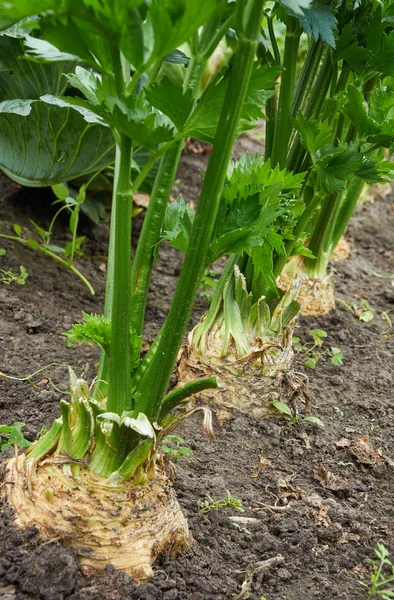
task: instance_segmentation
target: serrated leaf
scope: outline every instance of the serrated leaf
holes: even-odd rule
[[[299,16],[304,15],[305,11],[311,7],[312,0],[279,0],[280,3],[290,14]]]
[[[146,97],[149,102],[158,109],[169,117],[175,125],[179,131],[181,131],[191,112],[194,104],[193,94],[190,90],[184,93],[182,88],[176,86],[165,76],[159,85],[151,86],[146,92]]]
[[[374,53],[370,61],[369,66],[372,71],[376,71],[381,73],[385,76],[394,76],[394,30],[387,35],[384,35],[380,46],[379,51]]]
[[[195,212],[188,204],[184,202],[183,198],[181,194],[175,202],[169,202],[166,209],[162,229],[162,240],[170,242],[172,246],[184,252],[187,250],[191,231],[194,219]]]
[[[321,123],[311,118],[307,119],[302,113],[299,113],[293,122],[294,127],[300,132],[303,145],[309,152],[313,160],[315,155],[320,149],[330,145],[332,142],[333,136],[332,127],[327,120]]]
[[[351,68],[357,72],[360,72],[364,70],[371,55],[371,51],[360,45],[356,39],[355,35],[353,22],[349,21],[342,30],[336,42],[336,49],[334,55],[337,58],[344,59],[349,64]]]
[[[320,40],[335,48],[335,42],[334,31],[338,22],[332,11],[331,7],[317,2],[313,2],[310,7],[303,11],[303,15],[299,19],[300,23],[307,35],[311,37],[313,36],[316,41]]]
[[[335,193],[344,190],[346,182],[350,180],[361,166],[363,159],[362,155],[345,144],[343,144],[321,157],[315,164],[315,170],[319,173],[320,181],[323,189],[329,193]]]

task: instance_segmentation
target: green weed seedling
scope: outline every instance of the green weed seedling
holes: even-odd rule
[[[304,355],[305,357],[302,362],[304,366],[310,369],[315,369],[320,358],[325,355],[329,356],[333,365],[336,366],[341,366],[343,361],[343,352],[337,347],[323,348],[324,342],[328,335],[324,330],[318,329],[312,329],[308,334],[312,341],[302,344],[299,337],[292,337],[293,348],[296,353]]]
[[[218,510],[224,508],[228,508],[237,510],[241,512],[245,512],[244,511],[241,500],[235,497],[227,490],[225,498],[218,500],[214,500],[211,496],[207,494],[205,499],[199,499],[197,502],[199,509],[200,513],[207,514],[211,510]]]
[[[388,600],[394,597],[394,565],[389,558],[389,552],[383,543],[378,543],[375,553],[378,560],[370,559],[373,569],[371,576],[371,580],[370,585],[360,581],[360,584],[368,589],[368,595],[371,597],[377,597],[383,600]]]
[[[13,225],[14,235],[10,235],[0,234],[0,238],[8,239],[22,244],[32,249],[40,252],[58,262],[72,271],[88,288],[91,294],[94,294],[93,287],[80,271],[74,266],[74,260],[76,256],[83,256],[82,245],[86,236],[77,236],[78,225],[81,206],[85,201],[87,184],[82,185],[77,194],[73,196],[66,185],[62,184],[52,185],[52,190],[56,197],[54,205],[61,203],[62,205],[56,212],[47,230],[44,229],[31,219],[30,221],[37,235],[38,239],[30,237],[24,238],[22,227],[18,224]],[[68,211],[69,217],[69,228],[72,238],[64,247],[52,244],[52,238],[54,225],[59,216],[64,211]],[[23,285],[27,275],[26,271],[20,267],[21,272],[16,283]]]
[[[286,403],[279,401],[273,401],[272,406],[280,413],[282,417],[286,419],[292,424],[296,424],[300,419],[295,415],[291,409]],[[324,427],[323,421],[317,417],[313,416],[307,416],[301,420],[312,423],[320,427]]]
[[[184,446],[185,440],[181,437],[173,434],[169,434],[164,438],[163,443],[161,447],[161,451],[166,454],[167,454],[172,458],[179,461],[182,457],[189,456],[193,456],[193,451],[188,446]]]
[[[25,448],[31,445],[31,442],[26,439],[23,434],[21,430],[26,424],[22,422],[15,422],[11,425],[0,425],[0,439],[1,443],[0,448],[1,451],[5,451],[11,448],[15,445],[20,449]]]
[[[369,303],[368,299],[362,299],[358,305],[356,302],[346,302],[343,300],[339,300],[356,318],[362,322],[367,323],[371,322],[375,318],[375,313],[373,308]]]
[[[20,268],[20,274],[15,274],[12,269],[4,270],[6,269],[0,269],[0,281],[8,285],[14,283],[18,285],[25,285],[27,279],[29,275],[24,266],[20,264],[19,270]],[[3,248],[0,248],[0,257],[5,255],[7,251]]]

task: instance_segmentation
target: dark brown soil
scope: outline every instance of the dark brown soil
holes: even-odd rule
[[[157,561],[154,579],[139,588],[126,573],[115,573],[109,566],[99,577],[82,574],[72,553],[55,542],[41,539],[35,527],[24,531],[14,528],[11,510],[4,507],[0,530],[0,597],[4,600],[144,600],[198,600],[242,598],[277,600],[347,599],[360,600],[368,596],[360,581],[369,582],[370,570],[369,560],[379,539],[394,552],[393,470],[387,460],[369,448],[380,449],[384,456],[393,458],[393,338],[385,339],[383,333],[389,327],[379,314],[394,310],[394,281],[363,273],[364,269],[388,275],[394,272],[394,216],[390,199],[360,206],[349,227],[352,250],[349,260],[335,265],[337,297],[349,302],[367,298],[376,315],[371,323],[360,322],[342,303],[327,317],[301,319],[297,334],[306,342],[309,329],[320,328],[328,333],[326,347],[339,346],[344,354],[343,367],[334,367],[327,356],[322,356],[315,371],[308,371],[313,399],[313,414],[324,421],[324,429],[301,420],[294,425],[277,416],[261,423],[241,415],[222,426],[216,425],[216,440],[204,439],[198,414],[182,427],[180,433],[195,455],[177,462],[175,486],[195,540],[193,548],[175,559],[164,555]],[[30,275],[25,286],[0,284],[0,370],[10,376],[24,377],[53,362],[70,365],[93,374],[98,353],[91,347],[68,349],[62,334],[83,311],[102,312],[107,228],[83,223],[87,257],[79,262],[80,268],[94,284],[97,296],[91,297],[83,284],[59,265],[24,247],[0,240],[8,253],[0,259],[2,268],[25,266]],[[44,424],[48,426],[58,414],[58,402],[67,386],[67,368],[53,365],[26,382],[0,378],[0,423],[25,422],[26,437],[33,440]],[[30,218],[45,226],[51,214],[48,197],[42,192],[11,194],[10,183],[2,179],[0,232],[11,232],[13,222],[31,230]],[[180,256],[171,250],[164,248],[153,279],[146,329],[147,339],[153,336],[164,319],[180,268]],[[183,157],[178,188],[187,198],[195,200],[206,155],[189,153]],[[242,501],[245,513],[224,509],[201,515],[196,502],[209,494],[216,499],[223,498],[227,490]],[[248,568],[279,555],[284,558],[250,576],[249,592],[240,593]],[[56,244],[66,240],[63,222],[56,231]],[[230,520],[236,515],[255,519],[244,524]],[[194,320],[200,315],[205,303],[199,300]],[[370,448],[359,439],[369,434]]]

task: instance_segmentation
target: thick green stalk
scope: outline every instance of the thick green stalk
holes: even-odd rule
[[[352,182],[349,184],[346,195],[339,211],[332,239],[332,249],[334,250],[342,235],[344,234],[362,191],[365,183],[361,178],[354,178]]]
[[[326,56],[321,69],[312,90],[311,95],[304,114],[305,118],[318,118],[325,98],[330,87],[333,71],[331,55],[329,52]],[[292,145],[286,164],[287,169],[295,173],[301,172],[301,165],[303,164],[306,153],[301,144],[301,138],[299,134],[297,134]]]
[[[331,258],[333,252],[340,238],[346,229],[364,185],[364,181],[356,177],[349,185],[345,194],[338,195],[333,202],[328,203],[319,218],[308,246],[317,259],[312,259],[306,258],[304,262],[306,270],[309,276],[322,278],[326,275],[328,264]]]
[[[188,248],[170,311],[162,331],[157,350],[151,364],[141,381],[139,388],[141,396],[138,402],[138,410],[144,412],[150,418],[156,418],[175,363],[192,310],[194,301],[204,267],[217,215],[224,182],[243,104],[252,71],[263,10],[263,0],[255,0],[247,5],[247,22],[243,31],[239,32],[240,39],[231,72],[229,84],[220,118],[217,132],[198,205]]]
[[[310,47],[303,66],[299,79],[298,79],[294,95],[292,113],[292,117],[295,118],[299,110],[302,110],[304,106],[305,100],[308,96],[317,72],[323,52],[323,43],[320,41],[313,41]]]
[[[183,145],[183,139],[169,149],[163,157],[157,174],[145,217],[132,267],[131,282],[132,291],[131,310],[131,327],[138,336],[142,336],[145,309],[154,259],[155,247],[158,241],[165,211],[176,173]]]
[[[311,277],[315,277],[320,278],[325,276],[327,266],[333,250],[332,245],[332,238],[343,197],[343,193],[337,193],[326,196],[316,223],[310,240],[308,246],[309,250],[315,255],[316,259],[305,258],[304,263],[307,274]]]
[[[113,292],[114,255],[115,227],[116,217],[115,219],[116,209],[116,196],[114,188],[112,196],[111,216],[106,277],[106,283],[104,309],[104,316],[110,320],[112,314]],[[94,399],[100,399],[107,396],[108,390],[108,379],[109,357],[105,351],[101,349],[98,371],[96,381],[92,395]],[[120,146],[116,144],[115,159],[114,182],[118,181],[119,177],[120,153]]]
[[[280,90],[274,138],[271,159],[273,167],[278,163],[282,169],[285,166],[291,132],[291,123],[294,88],[299,41],[301,32],[298,21],[295,17],[288,16],[283,62],[283,71],[281,77]]]
[[[108,387],[107,410],[120,414],[124,410],[131,410],[130,353],[130,311],[131,289],[131,231],[133,198],[130,176],[130,169],[132,154],[132,142],[130,138],[120,133],[118,142],[119,150],[119,166],[113,192],[116,205],[113,230],[114,237],[113,254],[113,279],[111,321],[110,356],[108,374]]]

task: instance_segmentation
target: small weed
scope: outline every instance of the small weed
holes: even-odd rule
[[[294,350],[296,353],[304,355],[305,357],[302,362],[304,366],[310,369],[315,369],[320,358],[324,355],[329,356],[333,365],[336,366],[341,366],[343,361],[343,352],[338,347],[323,348],[324,340],[329,336],[324,330],[318,329],[309,330],[308,336],[313,340],[302,345],[299,337],[293,337],[292,341]]]
[[[293,412],[289,406],[283,402],[279,401],[273,401],[272,406],[286,419],[292,424],[296,424],[299,420],[298,416],[293,414]],[[323,421],[317,417],[311,416],[307,416],[301,420],[312,423],[321,427],[325,427]]]
[[[77,232],[81,205],[85,202],[86,196],[86,190],[89,183],[82,185],[78,192],[73,196],[66,185],[62,184],[53,185],[52,190],[57,198],[52,205],[63,204],[56,212],[47,231],[31,220],[30,221],[39,240],[29,237],[24,237],[24,233],[22,227],[18,224],[13,225],[14,235],[10,235],[0,234],[0,238],[7,239],[18,242],[32,249],[40,252],[67,267],[78,277],[82,280],[92,294],[95,293],[90,283],[74,265],[74,258],[77,256],[83,256],[82,247],[85,236],[77,236]],[[52,238],[54,225],[58,217],[65,209],[69,215],[69,228],[72,240],[63,247],[52,244]],[[21,273],[16,281],[17,284],[23,285],[27,276],[28,276],[24,268],[20,267]],[[10,281],[5,281],[5,283],[10,283]]]
[[[6,270],[4,269],[0,269],[0,281],[8,285],[14,283],[18,285],[25,285],[28,274],[24,266],[20,264],[19,270],[20,268],[20,273],[16,274],[10,269]],[[7,251],[3,248],[0,248],[0,257],[5,255]]]
[[[199,499],[197,502],[199,509],[200,513],[207,514],[211,510],[218,510],[224,508],[228,508],[237,510],[241,512],[245,512],[244,511],[241,500],[231,495],[231,494],[228,490],[224,499],[214,500],[211,496],[207,494],[205,499]]]
[[[378,597],[384,600],[388,600],[394,597],[394,565],[389,558],[389,551],[382,543],[378,543],[375,552],[378,560],[370,559],[373,569],[371,576],[371,583],[369,584],[362,582],[359,583],[368,589],[368,595],[371,597]],[[389,572],[387,576],[383,572],[383,571]],[[387,587],[390,583],[391,587]]]
[[[11,426],[4,425],[0,425],[0,439],[1,441],[0,450],[3,451],[7,450],[15,445],[19,448],[24,448],[30,446],[31,442],[26,439],[25,438],[21,430],[26,424],[22,422],[14,422]]]
[[[174,460],[179,460],[183,457],[193,455],[193,450],[184,445],[185,441],[182,437],[176,435],[170,434],[164,438],[163,443],[161,447],[161,451],[166,454],[170,455]]]
[[[340,300],[341,303],[359,320],[363,322],[368,323],[372,321],[375,317],[375,313],[373,308],[369,303],[368,299],[362,299],[358,305],[356,302],[347,302]]]

